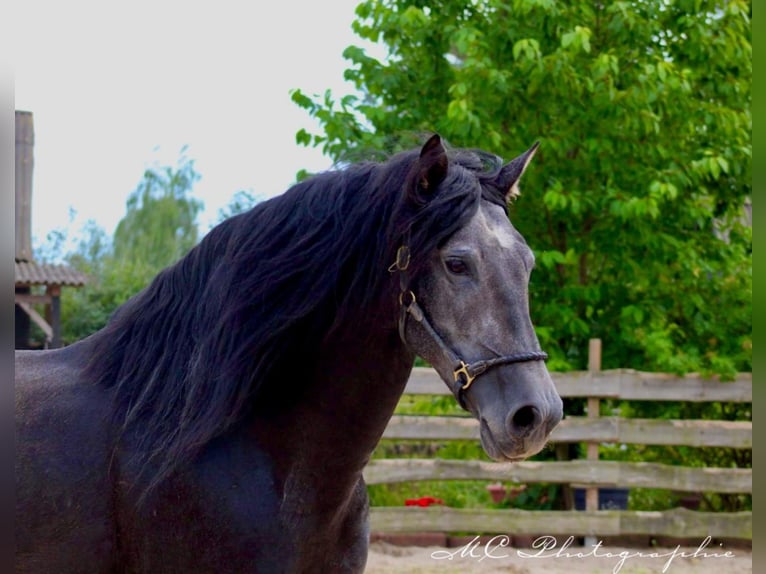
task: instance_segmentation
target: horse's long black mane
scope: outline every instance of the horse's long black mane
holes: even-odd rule
[[[364,163],[309,178],[284,193],[218,225],[180,261],[160,273],[148,287],[118,309],[107,326],[93,337],[93,356],[86,373],[95,383],[114,389],[116,415],[139,455],[138,468],[150,467],[150,488],[258,407],[266,408],[267,397],[279,395],[277,370],[291,360],[291,369],[308,364],[325,336],[347,321],[364,321],[378,314],[386,287],[393,280],[387,271],[404,236],[408,237],[413,256],[412,273],[415,278],[431,252],[474,215],[481,197],[505,206],[503,193],[486,184],[500,168],[499,158],[480,152],[450,151],[450,166],[445,179],[431,197],[424,199],[411,174],[418,159],[417,151],[400,153],[384,163]],[[291,384],[303,380],[302,376],[290,376]]]

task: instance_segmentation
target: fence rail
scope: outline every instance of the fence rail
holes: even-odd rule
[[[679,445],[701,447],[711,447],[752,448],[752,422],[746,421],[627,419],[616,417],[566,417],[551,434],[551,442],[604,442],[630,444]],[[474,418],[451,416],[409,415],[394,415],[390,421],[382,438],[406,440],[473,440],[479,438],[479,423]]]
[[[550,373],[560,395],[566,398],[583,397],[616,398],[627,400],[717,402],[752,402],[752,373],[740,373],[734,381],[722,382],[716,379],[706,379],[697,374],[690,374],[681,377],[662,373],[643,372],[629,369],[616,369],[595,372],[579,371],[562,373],[556,372]],[[411,395],[447,395],[451,394],[446,385],[432,368],[417,367],[413,370],[404,392]]]
[[[680,508],[664,511],[617,511],[613,510],[591,511],[529,511],[514,509],[495,510],[443,508],[403,508],[373,507],[370,514],[371,529],[377,532],[462,532],[497,534],[510,534],[600,536],[643,535],[698,538],[702,539],[706,537],[752,539],[752,512],[727,513],[699,512]]]
[[[413,481],[436,480],[481,480],[504,481],[515,483],[539,482],[560,483],[607,487],[633,487],[654,488],[693,492],[752,493],[752,468],[695,468],[655,463],[575,460],[570,461],[495,463],[473,460],[411,459],[378,459],[370,462],[363,473],[367,484],[386,484]]]
[[[597,487],[654,488],[685,492],[711,492],[737,494],[752,494],[752,468],[701,468],[645,462],[622,462],[598,460],[599,443],[614,443],[752,449],[752,423],[747,421],[642,419],[599,415],[599,399],[752,403],[752,374],[743,373],[730,383],[694,375],[681,377],[623,369],[603,371],[599,369],[600,346],[591,345],[591,352],[597,354],[589,371],[551,374],[561,397],[588,398],[588,417],[566,417],[551,435],[551,443],[584,442],[588,444],[588,459],[563,461],[493,463],[476,460],[408,459],[374,459],[364,470],[367,484],[379,484],[431,480],[481,480],[520,483],[546,482],[576,485],[587,488],[586,511],[526,511],[515,509],[396,508],[378,507],[371,508],[371,526],[374,531],[394,533],[421,531],[606,536],[635,534],[657,536],[752,538],[752,512],[700,512],[677,508],[667,511],[597,510]],[[428,441],[479,440],[479,423],[471,417],[395,415],[383,435],[386,439]],[[451,394],[433,369],[414,368],[404,394],[445,396]]]

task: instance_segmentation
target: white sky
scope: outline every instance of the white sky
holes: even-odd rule
[[[202,178],[194,187],[194,195],[205,202],[200,228],[205,233],[219,212],[241,188],[268,197],[285,191],[300,168],[317,171],[329,168],[331,163],[319,150],[296,146],[294,133],[302,127],[316,133],[316,122],[290,100],[289,89],[299,88],[309,95],[331,88],[336,96],[352,93],[353,87],[342,80],[347,63],[340,54],[349,44],[364,45],[350,30],[358,0],[250,2],[146,2],[113,3],[77,0],[62,2],[28,0],[17,4],[12,44],[16,109],[34,113],[35,161],[33,180],[33,237],[38,246],[53,228],[67,228],[74,234],[91,218],[110,234],[124,213],[126,197],[136,188],[147,166],[175,165],[184,144]]]

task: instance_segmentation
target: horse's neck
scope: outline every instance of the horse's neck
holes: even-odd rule
[[[346,432],[354,433],[360,451],[371,451],[379,440],[403,391],[415,358],[403,345],[396,330],[380,331],[377,337],[366,339],[356,326],[324,353],[318,366],[318,380],[322,380],[322,384],[313,388],[319,411],[337,425],[347,426]]]
[[[333,504],[333,493],[341,500],[355,489],[363,469],[383,433],[401,395],[412,367],[414,357],[402,344],[395,329],[371,331],[363,325],[355,325],[327,339],[322,346],[319,360],[312,369],[314,376],[299,405],[264,427],[269,441],[273,446],[275,434],[281,437],[280,460],[287,461],[283,478],[287,483],[298,475],[310,475],[312,483],[328,507]]]

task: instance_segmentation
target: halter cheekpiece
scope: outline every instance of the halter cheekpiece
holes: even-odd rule
[[[400,280],[400,291],[399,300],[400,306],[399,333],[402,340],[406,345],[406,322],[409,317],[417,321],[425,330],[443,354],[447,356],[453,367],[454,384],[452,390],[461,406],[465,409],[463,394],[470,388],[476,378],[485,373],[492,368],[503,365],[533,361],[546,361],[548,357],[547,353],[540,351],[532,351],[503,356],[467,363],[456,354],[444,341],[431,324],[417,301],[416,295],[409,287],[409,277],[407,272],[411,261],[411,253],[409,247],[405,242],[397,251],[396,260],[387,270],[392,273],[398,272]]]

